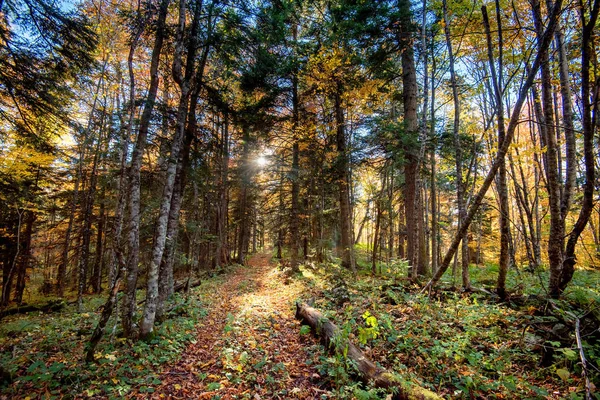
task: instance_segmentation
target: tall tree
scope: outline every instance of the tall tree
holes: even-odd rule
[[[159,66],[162,49],[166,34],[166,20],[170,0],[161,0],[159,6],[156,22],[156,31],[150,66],[150,82],[142,114],[140,119],[136,142],[132,154],[128,174],[128,184],[126,189],[129,196],[128,240],[129,252],[127,259],[127,270],[126,291],[123,302],[122,321],[125,336],[131,336],[133,332],[133,317],[136,305],[136,294],[139,269],[140,231],[140,173],[151,120],[159,84]]]

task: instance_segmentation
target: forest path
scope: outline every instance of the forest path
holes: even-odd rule
[[[195,343],[189,345],[176,364],[166,367],[160,375],[161,384],[156,386],[151,398],[242,399],[283,399],[290,398],[311,399],[316,398],[326,392],[318,387],[320,378],[313,364],[307,365],[306,361],[315,357],[307,349],[316,342],[308,335],[299,335],[299,323],[294,319],[294,302],[306,289],[299,281],[284,282],[285,278],[270,261],[270,254],[257,254],[250,259],[247,267],[241,268],[226,276],[223,284],[215,288],[208,306],[208,315],[199,322]],[[148,394],[138,394],[138,398],[147,398]]]

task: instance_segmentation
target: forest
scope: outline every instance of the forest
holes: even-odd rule
[[[600,399],[600,82],[598,0],[0,0],[0,398],[399,399]]]

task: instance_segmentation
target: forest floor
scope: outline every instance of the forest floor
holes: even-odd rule
[[[298,335],[299,323],[294,318],[294,303],[306,288],[299,282],[287,280],[270,261],[271,256],[267,254],[257,254],[250,259],[247,268],[237,268],[223,285],[214,288],[210,310],[196,331],[196,338],[183,353],[177,363],[167,366],[159,375],[160,385],[155,386],[152,397],[159,398],[166,396],[173,398],[222,399],[245,398],[259,399],[264,398],[289,398],[314,399],[328,392],[319,387],[320,376],[311,361],[315,355],[308,352],[316,343],[310,336]],[[134,397],[147,398],[149,394],[137,392]]]
[[[372,277],[366,252],[358,251],[358,276],[341,268],[334,258],[322,263],[309,261],[301,267],[302,274],[291,276],[267,253],[251,255],[247,266],[234,265],[215,272],[187,294],[176,293],[163,323],[157,324],[154,337],[148,341],[130,341],[119,336],[118,323],[114,318],[97,350],[95,363],[87,364],[83,361],[84,347],[99,316],[105,295],[87,296],[82,314],[71,304],[54,313],[33,313],[5,317],[0,324],[0,400],[16,398],[97,398],[249,399],[387,399],[390,395],[358,383],[352,371],[354,367],[342,356],[328,355],[307,328],[295,319],[295,302],[308,301],[340,327],[340,333],[360,346],[367,356],[409,384],[419,385],[451,399],[583,399],[585,394],[583,374],[574,335],[573,314],[581,318],[581,330],[594,398],[598,399],[600,356],[600,274],[596,271],[577,270],[573,284],[560,301],[547,300],[542,282],[547,279],[543,270],[533,273],[511,269],[509,274],[510,302],[500,303],[492,294],[497,266],[471,266],[472,285],[488,291],[464,292],[456,288],[452,276],[445,276],[438,289],[429,295],[420,293],[421,284],[406,279],[407,265],[403,260],[379,264],[378,274]]]

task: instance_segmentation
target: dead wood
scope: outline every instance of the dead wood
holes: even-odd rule
[[[0,319],[10,315],[23,314],[37,311],[44,312],[50,312],[57,311],[63,308],[67,304],[61,300],[53,300],[43,304],[36,304],[19,306],[0,311]]]
[[[319,337],[324,346],[332,353],[343,354],[355,366],[359,376],[363,382],[369,383],[378,388],[390,389],[395,393],[393,398],[399,400],[437,400],[442,398],[431,391],[415,385],[410,385],[397,379],[393,374],[378,366],[365,355],[362,350],[355,345],[350,340],[343,338],[340,334],[340,329],[334,324],[326,318],[317,310],[303,303],[296,303],[296,318],[310,326],[315,336]]]

